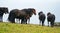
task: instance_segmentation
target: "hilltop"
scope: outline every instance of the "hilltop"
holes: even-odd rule
[[[42,26],[31,24],[22,24],[10,23],[6,23],[0,22],[0,33],[60,33],[60,27],[52,27]]]

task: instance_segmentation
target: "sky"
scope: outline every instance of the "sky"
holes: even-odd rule
[[[47,15],[48,12],[51,12],[52,14],[55,14],[56,18],[55,22],[60,22],[60,15],[59,15],[60,14],[60,0],[0,0],[0,7],[8,7],[10,13],[10,10],[14,9],[35,8],[36,10],[37,15],[36,16],[34,15],[32,16],[30,21],[31,24],[39,24],[39,19],[38,19],[38,12],[43,11],[44,14]],[[3,21],[5,21],[6,23],[9,14],[5,14],[3,15]],[[46,18],[46,20],[45,20],[45,25],[47,25],[47,18]],[[46,16],[47,17],[47,16]]]

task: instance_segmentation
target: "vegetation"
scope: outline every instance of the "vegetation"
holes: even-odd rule
[[[42,26],[30,24],[22,24],[10,23],[6,23],[0,22],[0,33],[60,33],[60,27],[52,27]]]
[[[55,22],[54,25],[56,26],[60,26],[60,22]]]

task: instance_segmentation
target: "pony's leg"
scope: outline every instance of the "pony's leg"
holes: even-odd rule
[[[19,18],[19,22],[20,24],[20,20]]]
[[[53,21],[53,25],[54,27],[54,23]]]
[[[26,25],[27,23],[27,18],[26,20]]]
[[[24,24],[27,24],[27,19],[24,19]]]
[[[54,22],[51,22],[51,27],[55,26],[54,25]]]
[[[52,22],[50,22],[51,28],[52,26]]]
[[[49,21],[48,23],[48,28],[49,26]]]
[[[12,20],[9,22],[14,23],[15,23],[15,20]]]
[[[15,23],[15,18],[13,18],[9,17],[8,21],[9,19],[9,22],[14,23]]]
[[[4,17],[0,16],[0,22],[3,22],[3,18]]]
[[[22,20],[21,18],[21,24],[27,24],[26,21],[27,20],[23,18]]]
[[[40,20],[39,25],[41,25],[41,21]]]
[[[23,19],[21,19],[21,24],[23,24]]]
[[[30,24],[30,17],[28,20],[28,24]]]
[[[42,21],[42,26],[44,26],[44,21]]]
[[[15,23],[15,18],[13,18],[12,21],[12,23]]]

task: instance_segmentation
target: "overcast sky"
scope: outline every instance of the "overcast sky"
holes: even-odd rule
[[[45,15],[49,12],[52,12],[50,13],[55,14],[56,18],[56,22],[60,22],[60,14],[59,16],[60,12],[60,0],[0,0],[0,7],[8,7],[9,9],[9,13],[10,11],[10,10],[14,9],[18,9],[31,8],[35,8],[36,9],[37,15],[35,16],[34,14],[31,18],[31,19],[30,23],[37,24],[39,24],[38,13],[38,12],[42,11],[46,14]],[[7,21],[8,15],[9,14],[4,14],[3,19],[3,21]],[[45,24],[47,24],[47,18],[45,21]]]

